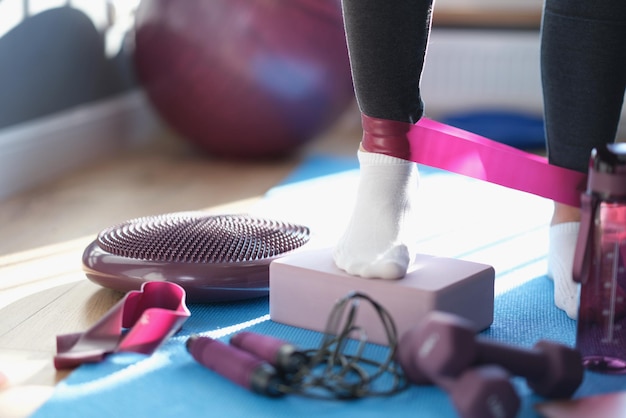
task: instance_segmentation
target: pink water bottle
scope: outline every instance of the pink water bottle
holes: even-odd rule
[[[574,263],[573,276],[575,281],[581,283],[580,304],[577,323],[576,348],[580,351],[585,367],[589,370],[606,373],[626,373],[626,144],[610,144],[593,150],[590,161],[587,189],[582,196],[582,216]]]

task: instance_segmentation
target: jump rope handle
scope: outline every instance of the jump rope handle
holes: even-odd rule
[[[234,335],[230,340],[231,345],[240,349],[248,352],[259,358],[264,360],[276,368],[279,372],[290,373],[294,373],[298,371],[307,364],[309,359],[307,355],[292,344],[283,340],[268,336],[251,332],[241,332]]]
[[[272,365],[248,352],[214,339],[203,336],[192,336],[187,341],[186,345],[188,351],[197,362],[233,382],[247,389],[260,394],[273,397],[284,394],[280,389],[282,382],[280,375]]]

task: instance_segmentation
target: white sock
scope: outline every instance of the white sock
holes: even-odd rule
[[[413,202],[419,181],[418,169],[415,163],[382,154],[359,151],[360,175],[355,207],[350,221],[334,252],[334,259],[337,266],[349,274],[369,278],[395,279],[403,277],[406,273],[414,255],[409,243],[415,239],[414,233],[415,225],[412,214]]]
[[[567,222],[550,226],[548,261],[548,276],[554,280],[554,301],[556,306],[565,311],[570,318],[576,319],[578,314],[580,285],[573,281],[572,275],[574,255],[580,223],[578,222]]]

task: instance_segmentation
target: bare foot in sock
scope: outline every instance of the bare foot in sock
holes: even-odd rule
[[[556,203],[554,216],[550,228],[548,259],[548,275],[554,282],[554,301],[556,306],[564,311],[571,319],[576,319],[578,314],[580,285],[574,282],[572,276],[574,254],[578,235],[580,214],[579,209]]]
[[[369,278],[398,279],[405,275],[412,261],[413,255],[410,243],[414,238],[413,202],[419,180],[416,163],[381,154],[359,151],[360,175],[356,202],[351,219],[344,234],[335,248],[334,259],[337,266],[351,275]]]

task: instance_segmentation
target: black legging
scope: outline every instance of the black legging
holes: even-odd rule
[[[541,61],[546,129],[549,159],[551,164],[586,172],[591,150],[599,145],[614,141],[619,121],[626,83],[626,0],[547,0],[543,17]]]
[[[415,123],[420,119],[423,113],[423,107],[419,88],[430,28],[430,15],[432,0],[343,0],[344,18],[356,95],[361,111],[368,116],[384,119]]]
[[[586,172],[591,149],[600,144],[614,141],[626,84],[626,0],[547,0],[542,27],[541,60],[548,155],[551,164]],[[348,45],[357,100],[361,111],[367,116],[404,122],[415,123],[422,117],[424,108],[420,93],[420,82],[430,29],[432,0],[342,0]]]

